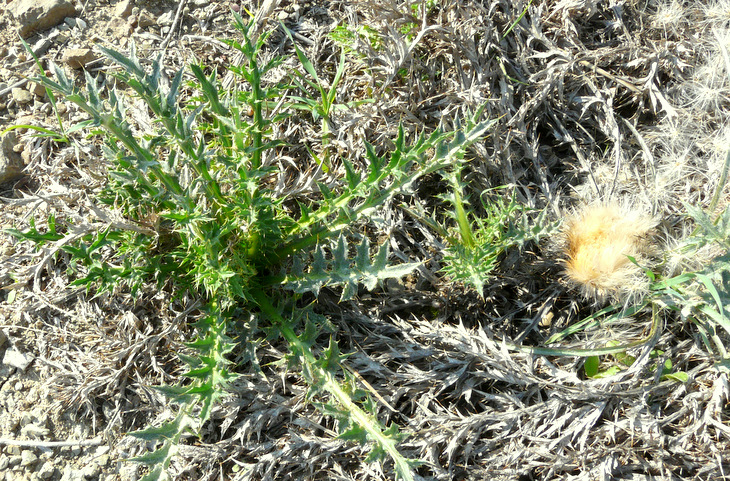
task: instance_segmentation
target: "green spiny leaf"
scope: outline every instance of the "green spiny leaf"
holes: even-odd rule
[[[352,298],[356,293],[358,284],[362,284],[369,290],[374,289],[378,283],[386,279],[400,278],[411,273],[419,264],[415,263],[407,263],[395,265],[388,265],[388,245],[383,244],[371,263],[366,257],[365,250],[369,250],[369,242],[365,238],[358,248],[355,258],[349,258],[346,238],[342,235],[337,238],[335,247],[332,252],[334,259],[330,262],[326,262],[323,247],[319,244],[315,250],[314,262],[308,272],[300,273],[292,272],[286,276],[283,282],[285,287],[298,293],[311,292],[318,293],[320,288],[325,285],[333,287],[338,286],[343,287],[341,301]]]

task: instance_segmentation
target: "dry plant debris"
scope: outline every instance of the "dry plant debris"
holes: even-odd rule
[[[599,309],[567,285],[550,241],[507,250],[481,296],[444,278],[440,264],[447,243],[428,220],[431,215],[449,227],[443,199],[449,185],[436,175],[420,179],[413,193],[388,203],[360,230],[363,237],[388,243],[393,257],[422,263],[410,276],[340,304],[337,289],[321,289],[316,312],[327,316],[332,328],[313,343],[313,350],[323,353],[334,335],[356,386],[373,394],[380,423],[397,425],[407,438],[398,446],[404,456],[425,462],[413,470],[414,480],[583,480],[604,479],[717,480],[730,478],[729,363],[720,359],[729,333],[705,329],[696,312],[708,303],[704,278],[716,283],[718,323],[728,321],[727,259],[718,243],[692,241],[695,232],[725,226],[715,216],[727,211],[730,195],[722,180],[730,138],[730,4],[726,1],[458,0],[313,1],[277,0],[234,2],[172,1],[90,2],[78,6],[76,19],[27,39],[42,61],[62,62],[65,49],[94,48],[89,38],[126,53],[133,40],[145,61],[163,53],[164,79],[189,63],[208,65],[222,79],[241,59],[220,39],[237,39],[229,9],[256,14],[260,32],[272,32],[263,51],[263,62],[282,54],[285,62],[263,80],[273,86],[300,64],[280,20],[312,64],[326,92],[332,86],[344,51],[344,69],[328,119],[301,112],[272,125],[270,135],[287,142],[261,159],[274,172],[263,181],[275,191],[295,195],[303,206],[319,198],[321,186],[335,187],[349,166],[361,172],[369,165],[366,141],[377,154],[391,150],[401,124],[408,142],[441,126],[451,128],[482,106],[485,119],[498,119],[487,137],[472,146],[461,176],[470,207],[479,215],[481,192],[506,185],[519,203],[558,222],[571,206],[607,199],[648,206],[667,251],[655,274],[668,278],[688,272],[703,272],[676,310],[660,310],[663,330],[651,344],[630,352],[637,358],[612,376],[587,378],[581,357],[538,356],[506,349],[509,342],[538,345]],[[3,234],[0,271],[0,351],[7,359],[0,369],[0,479],[139,479],[146,472],[126,459],[152,449],[125,433],[163,423],[177,413],[152,386],[180,383],[193,323],[203,318],[199,299],[145,282],[134,299],[124,290],[97,294],[70,287],[69,256],[57,242],[39,250]],[[381,480],[394,478],[393,463],[364,463],[367,447],[337,438],[338,422],[313,406],[302,374],[282,361],[287,345],[262,333],[256,316],[246,314],[234,327],[257,338],[231,354],[238,376],[198,434],[183,437],[170,471],[174,479],[296,480]],[[50,216],[71,221],[75,237],[117,226],[145,233],[161,232],[159,217],[131,224],[121,211],[103,210],[93,199],[107,184],[108,167],[99,142],[76,131],[68,145],[21,128],[12,152],[23,155],[25,177],[2,187],[0,227],[26,229],[33,218],[40,228]],[[47,96],[24,79],[34,65],[13,33],[16,20],[5,11],[0,18],[0,128],[27,124],[55,131],[87,119],[77,107],[59,97],[57,116]],[[619,322],[577,332],[570,342],[598,346],[641,337],[652,321],[646,308]],[[129,102],[127,115],[136,132],[154,132],[154,120],[143,103]],[[112,63],[96,59],[85,66],[92,77],[111,82]],[[105,445],[35,448],[26,443],[98,439]],[[664,377],[666,361],[689,376],[685,383]],[[30,361],[25,370],[10,362],[9,352]],[[712,222],[703,224],[693,208],[710,212]],[[603,284],[588,292],[610,298]],[[83,73],[67,71],[82,87]]]
[[[649,235],[658,222],[633,206],[622,206],[615,203],[599,203],[583,207],[564,221],[565,251],[565,272],[570,281],[580,288],[584,295],[599,302],[604,302],[610,298],[621,301],[644,295],[649,287],[649,280],[644,273],[643,268],[651,251]]]

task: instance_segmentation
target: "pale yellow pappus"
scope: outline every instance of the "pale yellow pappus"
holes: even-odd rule
[[[624,301],[634,297],[640,297],[648,288],[648,281],[641,267],[630,261],[629,256],[633,257],[638,263],[646,262],[652,250],[650,234],[657,224],[657,219],[642,212],[638,209],[622,205],[616,202],[605,202],[588,205],[579,209],[566,219],[563,229],[564,255],[565,274],[570,282],[579,288],[586,297],[602,303],[607,300]]]

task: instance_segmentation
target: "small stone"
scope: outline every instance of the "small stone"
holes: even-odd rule
[[[68,111],[68,107],[66,103],[61,103],[57,104],[57,110],[59,115],[64,115]]]
[[[167,12],[166,12],[159,17],[157,21],[157,25],[162,26],[168,26],[172,25],[174,18],[174,16],[175,12],[171,10]]]
[[[70,465],[66,465],[64,468],[63,474],[60,481],[83,481],[84,478],[81,475],[81,471],[79,470],[73,469]]]
[[[11,94],[12,98],[19,104],[26,104],[32,101],[32,94],[25,89],[18,87],[12,88]]]
[[[68,66],[74,69],[80,69],[86,66],[87,64],[96,59],[96,57],[91,49],[87,48],[70,48],[63,51],[62,59]]]
[[[63,45],[67,43],[69,39],[68,35],[59,31],[58,32],[52,39],[52,41],[59,45]]]
[[[76,27],[81,31],[83,31],[87,29],[88,27],[88,25],[85,20],[81,19],[82,18],[77,18],[76,21]]]
[[[137,27],[143,28],[154,25],[156,23],[150,13],[144,10],[140,12],[137,21]]]
[[[30,466],[34,464],[38,461],[38,458],[32,451],[28,450],[23,450],[21,453],[21,466]]]
[[[50,434],[50,430],[46,428],[34,423],[30,423],[23,427],[22,426],[21,433],[25,436],[30,437],[41,438]]]
[[[19,24],[18,31],[22,38],[27,38],[36,32],[48,29],[63,22],[64,18],[75,15],[75,6],[73,1],[67,0],[14,0],[8,5],[7,9]]]
[[[3,364],[16,368],[24,372],[27,368],[34,360],[34,356],[29,354],[20,352],[15,346],[10,346],[5,352],[3,359]]]
[[[14,132],[8,132],[2,139],[0,143],[0,183],[11,181],[16,179],[22,176],[22,172],[25,165],[20,155],[14,151],[14,146],[20,144]],[[26,92],[29,96],[31,94]]]
[[[132,25],[131,18],[130,16],[130,21],[117,17],[113,17],[106,25],[107,33],[111,35],[116,38],[123,38],[129,35],[132,30],[133,30]]]
[[[5,331],[4,330],[0,330],[0,347],[1,347],[7,342],[8,338],[8,337]]]
[[[54,475],[55,471],[55,470],[54,466],[50,463],[44,463],[40,470],[37,473],[39,478],[42,479],[49,479]]]
[[[13,467],[17,466],[21,464],[23,460],[21,456],[19,455],[13,455],[9,457],[9,467]]]
[[[195,8],[203,8],[210,4],[210,0],[193,0],[192,3],[193,4]]]
[[[29,82],[28,85],[28,91],[35,95],[41,97],[45,96],[46,92],[44,87],[40,84],[35,82]]]
[[[20,454],[21,452],[20,447],[13,445],[11,446],[7,446],[5,451],[10,457],[12,460],[12,457],[16,456],[20,459]]]
[[[12,417],[6,421],[5,428],[6,432],[12,432],[18,429],[19,425],[18,418]],[[10,398],[6,400],[7,410],[9,413],[17,405],[14,399]],[[9,450],[11,446],[7,446],[4,453],[11,454],[19,454],[20,452],[14,453]]]
[[[42,57],[47,51],[53,43],[50,38],[42,38],[33,45],[31,49],[37,57]]]
[[[9,460],[8,456],[3,454],[4,455],[0,455],[0,471],[1,471],[5,470],[8,466],[9,464]]]
[[[20,418],[20,424],[21,428],[22,428],[32,423],[33,420],[31,415],[27,412],[23,412]]]
[[[73,28],[75,27],[77,23],[76,18],[72,17],[66,17],[65,19],[64,17],[64,22],[69,28]]]
[[[101,472],[101,468],[98,463],[93,463],[88,465],[82,469],[82,476],[86,479],[98,478]]]
[[[123,0],[116,5],[114,9],[114,16],[124,19],[128,18],[132,13],[132,11],[134,4],[133,0]]]

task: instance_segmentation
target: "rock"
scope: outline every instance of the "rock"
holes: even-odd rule
[[[35,82],[29,82],[28,85],[28,91],[37,96],[41,97],[45,96],[46,92],[44,87],[40,84]]]
[[[23,450],[21,453],[21,466],[30,466],[35,464],[38,460],[38,458],[32,451],[28,450]]]
[[[49,38],[42,38],[37,42],[33,45],[32,50],[35,55],[39,57],[43,56],[48,49],[52,45],[53,41]]]
[[[86,66],[90,62],[96,59],[96,57],[91,49],[87,48],[70,48],[63,51],[62,59],[68,66],[74,69],[80,69]]]
[[[88,28],[88,24],[83,19],[79,18],[77,18],[76,21],[76,27],[81,31],[83,31],[87,29]]]
[[[124,19],[118,17],[114,17],[108,22],[106,27],[107,33],[111,35],[115,38],[123,38],[129,35],[133,30],[133,28],[130,22]]]
[[[54,37],[53,35],[52,41],[58,45],[62,45],[68,42],[70,37],[66,34],[59,31],[56,31]]]
[[[19,24],[18,31],[22,38],[26,38],[38,31],[42,31],[59,24],[62,23],[65,17],[73,16],[76,14],[74,2],[67,0],[14,0],[8,5],[7,9]]]
[[[20,459],[20,451],[21,453],[20,447],[13,445],[11,446],[6,446],[5,452],[9,455],[12,457],[16,456]],[[11,463],[12,465],[12,460]]]
[[[3,364],[11,366],[16,368],[24,372],[34,359],[34,357],[30,354],[25,354],[19,351],[15,346],[10,346],[5,352],[3,359]]]
[[[41,479],[50,479],[55,474],[55,470],[54,466],[50,463],[46,462],[48,463],[44,463],[40,470],[38,472],[38,477]]]
[[[137,24],[138,27],[143,28],[154,25],[155,21],[151,14],[145,10],[140,12],[138,17]]]
[[[17,138],[14,132],[8,132],[2,139],[0,149],[0,183],[11,181],[16,179],[22,176],[22,171],[25,166],[22,159],[21,155],[14,151],[14,146],[18,143]],[[25,92],[29,95],[31,93]]]
[[[4,330],[0,330],[0,348],[6,343],[8,338],[6,333]]]
[[[84,481],[84,478],[82,474],[81,470],[73,469],[70,465],[66,465],[64,468],[63,476],[61,477],[61,481]]]
[[[134,0],[123,0],[116,5],[114,9],[114,15],[119,18],[126,19],[131,15],[134,4]]]
[[[82,476],[86,479],[98,478],[101,473],[101,467],[95,462],[91,464],[86,466],[82,470]]]
[[[20,418],[20,424],[21,428],[26,426],[32,423],[33,419],[30,413],[26,412],[23,412]]]
[[[11,94],[12,98],[19,104],[25,104],[31,102],[33,98],[31,93],[27,90],[19,87],[12,88]]]
[[[26,425],[21,428],[21,432],[24,436],[31,437],[40,438],[50,435],[50,429],[37,425],[39,424],[31,423]]]
[[[175,13],[173,10],[169,10],[171,11],[166,12],[160,16],[157,20],[157,25],[162,26],[168,26],[172,25],[174,18]]]

